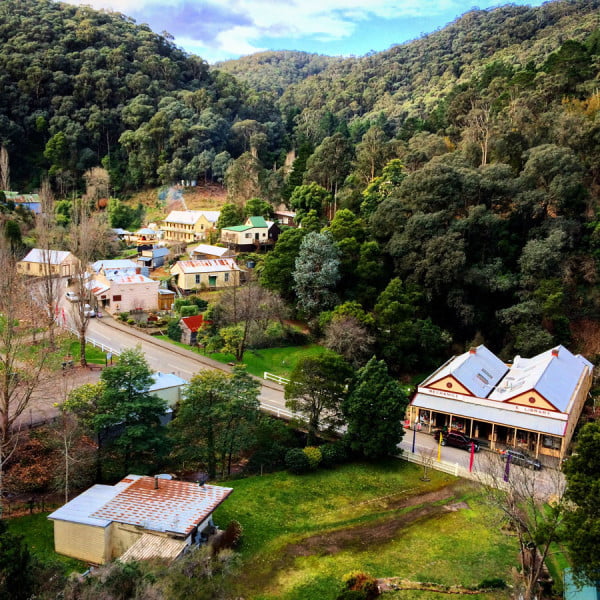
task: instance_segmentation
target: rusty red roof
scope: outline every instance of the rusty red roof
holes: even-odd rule
[[[232,492],[232,488],[208,485],[201,486],[197,483],[133,475],[130,475],[119,483],[130,483],[126,487],[90,516],[142,527],[148,530],[169,532],[187,535],[200,523],[210,515]]]
[[[193,332],[197,332],[201,328],[204,323],[203,314],[198,314],[200,315],[195,315],[187,317],[182,318],[181,321],[189,330]]]

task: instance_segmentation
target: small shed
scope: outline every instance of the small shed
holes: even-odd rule
[[[204,324],[204,319],[202,314],[182,318],[180,322],[181,332],[182,330],[181,342],[190,345],[195,345],[197,342],[197,334]]]

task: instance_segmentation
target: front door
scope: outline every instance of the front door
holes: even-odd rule
[[[217,278],[218,277],[210,275],[212,276],[209,276],[209,287],[216,287]]]

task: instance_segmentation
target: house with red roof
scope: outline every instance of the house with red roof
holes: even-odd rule
[[[54,542],[56,552],[91,564],[104,564],[118,558],[122,561],[158,558],[173,560],[183,553],[187,547],[202,540],[208,528],[214,526],[212,517],[214,510],[233,492],[232,488],[181,481],[169,478],[129,475],[113,486],[96,484],[48,516],[54,525]]]
[[[203,326],[205,322],[202,314],[184,317],[180,320],[181,336],[181,342],[190,345],[195,345],[197,340],[197,333]]]

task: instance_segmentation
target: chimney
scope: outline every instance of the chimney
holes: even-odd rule
[[[477,351],[476,347],[471,347],[469,351],[470,354],[476,354]]]
[[[141,267],[136,267],[135,272],[137,274],[141,274]]]
[[[157,490],[159,489],[159,480],[158,475],[155,475],[154,478],[154,489]]]
[[[559,355],[559,349],[557,348],[553,348],[552,351],[552,356],[554,357],[558,357]]]

